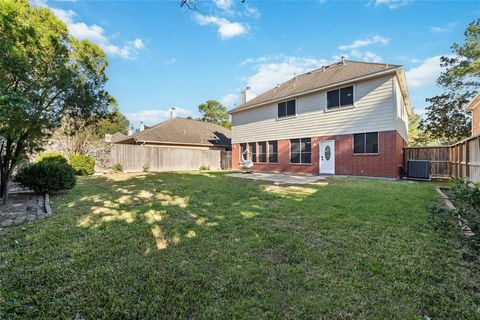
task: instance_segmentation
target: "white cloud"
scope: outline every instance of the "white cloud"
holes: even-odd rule
[[[231,11],[232,8],[234,4],[232,0],[213,0],[214,4],[220,9],[224,10],[225,11]]]
[[[450,31],[455,27],[456,23],[448,23],[447,25],[443,26],[430,26],[429,29],[431,32],[438,33],[445,33]]]
[[[55,8],[49,8],[54,12],[56,16],[66,24],[71,35],[81,40],[89,40],[100,46],[106,53],[114,56],[118,56],[122,58],[129,59],[133,58],[138,52],[140,50],[144,48],[144,44],[142,40],[138,38],[127,42],[122,46],[117,45],[112,43],[105,33],[105,30],[101,27],[95,24],[89,25],[83,22],[74,21],[77,15],[74,11]]]
[[[163,109],[148,109],[130,113],[126,113],[127,118],[133,123],[143,122],[147,125],[151,126],[157,124],[170,118],[170,109],[165,110]],[[181,108],[176,107],[177,116],[183,117],[187,116],[192,115],[191,111]]]
[[[381,6],[383,5],[387,7],[392,10],[393,10],[406,5],[411,1],[409,0],[375,0],[375,6]]]
[[[221,39],[225,40],[233,38],[244,34],[248,32],[249,27],[248,25],[236,22],[232,22],[224,18],[219,17],[215,16],[201,15],[203,14],[196,13],[194,17],[196,22],[201,26],[208,25],[214,25],[218,27],[218,33]]]
[[[347,50],[353,50],[357,49],[374,44],[380,44],[384,45],[388,44],[389,40],[388,38],[383,37],[379,35],[374,36],[370,38],[362,39],[355,40],[353,43],[345,45],[341,45],[337,48],[342,51]]]
[[[261,57],[260,59],[266,63],[257,63],[254,67],[256,73],[246,78],[247,86],[250,86],[257,95],[262,93],[272,88],[278,84],[282,83],[292,78],[294,74],[299,75],[332,62],[325,59],[320,59],[305,57],[284,56],[280,55],[271,58]],[[249,58],[253,61],[250,63],[255,63],[255,59]]]
[[[239,102],[239,97],[237,94],[233,94],[231,93],[224,96],[220,99],[220,102],[228,108],[232,108],[235,104]]]
[[[418,88],[430,86],[435,85],[435,82],[443,69],[440,65],[440,56],[435,56],[424,60],[418,67],[411,68],[410,70],[406,71],[406,75],[408,86],[412,88]]]
[[[346,59],[359,60],[367,62],[371,62],[378,63],[383,61],[383,59],[377,54],[371,51],[365,51],[353,50],[348,53],[343,53],[341,57],[338,55],[334,56],[335,61],[336,60],[341,60],[342,56]]]
[[[246,4],[245,5],[245,15],[250,16],[254,18],[260,18],[261,14],[259,10]]]

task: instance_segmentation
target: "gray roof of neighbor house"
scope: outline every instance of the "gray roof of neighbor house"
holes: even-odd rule
[[[353,81],[365,77],[377,75],[384,73],[392,73],[401,68],[403,66],[381,63],[373,63],[344,60],[344,62],[335,63],[297,76],[283,83],[276,87],[271,89],[251,100],[229,111],[231,114],[242,110],[272,102],[285,98],[305,94],[311,91],[342,84],[346,82]]]
[[[117,132],[115,133],[111,136],[111,142],[114,143],[118,141],[120,141],[128,137],[124,134],[120,132]]]
[[[195,120],[180,118],[173,118],[160,123],[154,126],[115,142],[120,144],[143,143],[169,144],[180,145],[222,146],[230,146],[231,142],[231,131],[223,127],[213,123]]]

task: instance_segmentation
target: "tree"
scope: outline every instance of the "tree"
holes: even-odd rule
[[[119,132],[125,134],[127,134],[130,123],[128,119],[122,114],[116,105],[111,112],[104,118],[99,120],[94,126],[94,132],[97,137],[104,140],[105,134],[113,134]]]
[[[443,142],[437,139],[433,139],[430,134],[422,129],[421,122],[421,116],[413,111],[409,118],[408,134],[409,136],[409,145],[414,146],[423,146],[443,144]]]
[[[203,115],[198,119],[203,121],[215,123],[222,126],[226,128],[231,128],[230,118],[227,112],[227,108],[219,102],[215,100],[209,100],[199,105],[199,112]]]
[[[0,135],[2,139],[0,146],[0,195],[5,204],[8,193],[8,185],[18,161],[28,153],[38,150],[42,144],[61,123],[61,119],[65,117],[89,124],[97,121],[108,113],[114,100],[104,88],[107,78],[105,71],[108,61],[103,51],[97,46],[88,41],[79,41],[69,35],[66,25],[47,8],[32,7],[26,0],[2,0],[0,4]]]
[[[469,101],[468,95],[457,95],[453,93],[446,93],[426,100],[431,104],[426,109],[426,119],[422,123],[422,128],[431,135],[432,138],[442,140],[450,144],[470,136],[471,124],[471,119],[466,113],[465,109]]]
[[[427,118],[421,123],[423,128],[428,131],[433,138],[440,139],[445,139],[451,143],[470,136],[471,122],[470,115],[465,111],[465,107],[480,88],[480,18],[468,25],[465,34],[465,40],[463,45],[455,43],[451,46],[454,55],[441,57],[441,66],[445,68],[436,82],[446,91],[442,94],[426,100],[431,104],[427,109]]]

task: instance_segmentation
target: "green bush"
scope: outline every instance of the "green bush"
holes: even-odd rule
[[[47,161],[52,162],[56,162],[66,164],[68,163],[67,159],[60,153],[50,152],[46,152],[48,153],[42,153],[38,155],[35,159],[35,163],[38,163]]]
[[[198,169],[201,171],[206,171],[210,170],[210,166],[204,165],[203,165]]]
[[[149,164],[144,164],[143,167],[143,172],[148,172],[149,170]]]
[[[81,176],[88,175],[92,175],[94,172],[95,161],[92,157],[85,155],[71,155],[69,158],[69,162],[71,166],[75,169],[76,174]]]
[[[123,172],[123,168],[122,164],[118,163],[117,163],[112,166],[112,170],[115,172]]]
[[[24,186],[36,192],[43,193],[48,193],[71,189],[76,185],[76,180],[75,169],[67,163],[52,161],[41,161],[31,164],[27,164],[23,165],[18,168],[15,180]]]

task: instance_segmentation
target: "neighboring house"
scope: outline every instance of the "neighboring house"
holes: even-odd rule
[[[117,132],[113,134],[105,134],[105,142],[110,143],[115,143],[119,141],[123,140],[127,138],[127,135],[124,134],[120,132]]]
[[[467,111],[472,113],[472,136],[475,136],[480,135],[480,93],[475,96],[475,97],[469,104],[467,107]]]
[[[230,130],[216,124],[207,122],[180,118],[173,118],[129,136],[121,140],[115,142],[115,144],[125,144],[148,145],[171,147],[218,150],[231,150],[231,134]]]
[[[242,104],[229,112],[232,117],[233,168],[239,168],[242,153],[249,147],[254,163],[253,171],[283,172],[388,177],[396,178],[400,176],[400,168],[403,163],[403,148],[408,142],[408,116],[411,110],[404,70],[398,65],[349,61],[342,61],[298,76],[252,99],[248,99],[249,88],[242,92]]]

